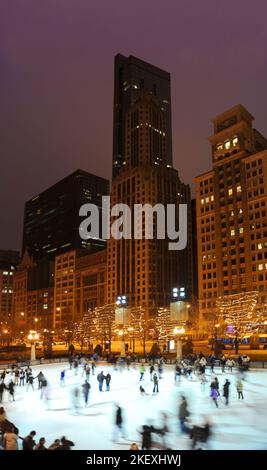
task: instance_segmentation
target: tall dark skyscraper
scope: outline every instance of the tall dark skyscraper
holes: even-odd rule
[[[113,177],[117,175],[122,167],[126,165],[125,146],[125,117],[127,112],[139,96],[140,89],[146,91],[157,97],[161,108],[164,112],[166,123],[166,156],[167,164],[172,165],[172,141],[171,118],[171,95],[170,74],[162,69],[143,61],[133,56],[126,57],[118,53],[115,58],[114,95],[113,126]]]
[[[105,241],[101,239],[95,239],[81,240],[79,233],[79,227],[81,220],[79,216],[79,210],[81,205],[87,203],[93,203],[99,207],[101,213],[102,196],[109,194],[109,182],[105,179],[91,174],[82,170],[78,170],[73,173],[38,195],[34,197],[25,204],[23,235],[23,254],[26,249],[36,262],[44,259],[51,260],[61,253],[75,249],[85,249],[92,252],[105,247]]]

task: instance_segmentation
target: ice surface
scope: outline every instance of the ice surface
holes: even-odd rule
[[[153,423],[155,427],[162,427],[161,411],[168,413],[169,432],[166,438],[168,449],[191,449],[191,440],[180,432],[178,417],[178,408],[181,395],[185,395],[188,400],[190,412],[190,424],[201,424],[207,416],[212,426],[212,437],[209,443],[209,449],[267,449],[267,371],[260,369],[249,370],[244,382],[244,401],[237,399],[236,384],[237,372],[222,374],[219,368],[215,371],[220,383],[221,395],[224,381],[227,377],[231,382],[229,407],[225,406],[223,397],[219,397],[219,406],[217,410],[209,397],[211,374],[207,374],[208,381],[203,391],[197,376],[190,380],[183,378],[180,384],[174,382],[173,366],[165,366],[163,376],[159,383],[159,392],[156,396],[152,394],[153,385],[150,378],[148,365],[146,368],[145,379],[142,383],[148,395],[140,397],[139,386],[139,367],[121,372],[113,370],[112,366],[98,364],[95,375],[90,377],[91,389],[89,397],[89,404],[86,408],[81,393],[78,410],[73,405],[73,389],[78,386],[80,391],[85,378],[80,368],[77,376],[68,364],[57,364],[33,366],[34,377],[40,370],[44,373],[49,383],[49,400],[41,401],[37,380],[34,381],[35,390],[26,390],[26,386],[16,387],[15,402],[9,402],[8,392],[5,392],[3,405],[10,421],[14,422],[19,429],[20,436],[24,436],[34,429],[37,433],[36,440],[44,435],[47,445],[64,435],[75,442],[75,449],[112,449],[127,450],[132,442],[137,442],[140,446],[141,439],[140,432],[142,424]],[[115,404],[120,404],[124,412],[126,434],[125,438],[114,436],[114,416]],[[106,373],[109,369],[112,377],[110,392],[99,392],[96,375],[102,370]],[[60,387],[60,372],[64,368],[66,372],[65,387]],[[153,435],[155,443],[153,448],[161,448],[161,438],[157,435]]]

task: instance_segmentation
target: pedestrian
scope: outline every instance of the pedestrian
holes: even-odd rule
[[[110,373],[108,373],[105,378],[106,380],[106,391],[110,391],[110,387],[111,377]]]
[[[151,436],[153,428],[152,426],[144,425],[143,425],[141,433],[142,437],[142,450],[150,450],[152,446],[152,436]]]
[[[93,375],[95,375],[95,372],[96,364],[94,360],[91,362],[92,374]]]
[[[242,400],[244,399],[243,392],[243,383],[241,379],[239,377],[236,384],[236,388],[238,393],[238,399],[242,398]]]
[[[27,377],[26,381],[27,385],[26,391],[28,391],[29,387],[33,388],[31,389],[34,390],[34,386],[33,383],[34,379],[32,374],[30,373],[29,372],[27,376],[27,372],[26,374],[26,378]]]
[[[9,396],[9,401],[15,401],[15,399],[14,395],[15,389],[14,390],[15,385],[13,381],[12,382],[12,378],[8,386]]]
[[[153,373],[155,369],[153,364],[151,364],[149,371],[150,369],[150,380],[153,381]]]
[[[41,370],[35,378],[37,378],[38,382],[38,389],[40,390],[42,387],[42,383],[44,378],[44,374],[42,372]]]
[[[221,358],[221,363],[222,373],[226,372],[225,371],[225,367],[227,360],[225,356],[223,355]]]
[[[65,386],[65,370],[62,370],[60,374],[60,386]]]
[[[159,392],[158,383],[158,377],[156,373],[154,373],[153,378],[154,387],[153,388],[153,393],[157,393]]]
[[[144,378],[145,368],[144,364],[141,364],[140,367],[140,380],[138,381],[142,381]]]
[[[36,444],[34,438],[36,435],[36,431],[31,431],[30,434],[23,439],[23,450],[33,450]]]
[[[78,373],[78,369],[79,363],[77,358],[76,358],[73,363],[74,373],[76,376]]]
[[[47,450],[46,446],[45,448],[45,443],[46,441],[44,437],[43,437],[39,439],[39,443],[35,446],[34,450]]]
[[[14,374],[14,382],[15,386],[18,386],[19,382],[19,370],[20,369],[16,368]]]
[[[116,405],[115,420],[115,426],[114,439],[115,441],[117,437],[120,433],[122,437],[125,438],[125,435],[123,423],[123,417],[122,408],[118,405]]]
[[[88,403],[89,392],[91,387],[88,381],[86,379],[83,385],[82,384],[82,388],[85,404],[86,407]]]
[[[163,371],[163,359],[161,359],[159,360],[158,369],[159,379],[163,378],[162,377]]]
[[[215,361],[215,356],[213,355],[211,355],[210,360],[210,370],[213,374],[214,371]]]
[[[86,380],[88,380],[89,382],[90,376],[90,367],[87,363],[85,366],[85,372]]]
[[[19,386],[24,386],[25,378],[25,373],[24,369],[20,369],[19,376]]]
[[[97,375],[97,379],[99,384],[99,391],[102,392],[103,390],[102,391],[103,387],[103,383],[105,379],[105,377],[103,371],[102,371]]]
[[[5,432],[3,438],[3,446],[4,450],[18,450],[18,436],[15,432],[15,430],[13,426],[11,426],[10,429]]]
[[[4,391],[7,387],[6,386],[4,382],[2,381],[0,384],[0,403],[2,403]]]
[[[59,450],[60,446],[60,439],[55,439],[55,441],[49,446],[48,450]]]
[[[228,371],[232,372],[232,370],[235,365],[235,361],[232,359],[228,359],[226,362],[226,366],[228,367]]]
[[[180,426],[181,432],[186,432],[186,428],[185,423],[190,414],[188,408],[188,404],[186,399],[185,396],[182,396],[181,401],[179,408],[179,416]]]
[[[228,405],[229,403],[229,393],[230,383],[228,379],[227,378],[223,387],[223,395],[225,398],[225,404]]]
[[[210,395],[217,408],[218,408],[218,404],[217,400],[218,396],[218,392],[216,388],[214,387],[212,387],[211,390]]]
[[[41,391],[40,399],[42,400],[45,399],[43,400],[48,400],[48,384],[47,379],[43,376]]]
[[[141,396],[143,396],[147,395],[143,386],[141,384],[139,388]]]
[[[65,438],[67,437],[63,436],[60,441],[61,443],[58,450],[71,450],[71,446],[72,448],[75,444],[71,441]]]
[[[178,363],[177,365],[176,363],[175,368],[175,383],[178,377],[178,380],[180,383],[181,379],[181,375],[182,373],[181,368]]]

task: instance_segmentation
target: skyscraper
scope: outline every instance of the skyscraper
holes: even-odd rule
[[[172,165],[172,140],[171,117],[171,97],[170,74],[163,70],[139,59],[133,56],[126,57],[118,53],[115,58],[114,91],[113,126],[113,176],[116,176],[125,164],[125,117],[127,112],[137,99],[140,90],[145,90],[158,98],[159,104],[164,112],[166,132],[166,159],[168,164]]]
[[[111,193],[111,206],[118,203],[128,204],[132,211],[135,204],[149,204],[154,207],[156,203],[171,204],[188,203],[188,218],[189,228],[191,223],[190,208],[190,187],[181,183],[177,171],[170,166],[168,155],[168,143],[170,139],[168,133],[170,126],[167,118],[170,114],[162,107],[162,100],[148,91],[139,89],[135,95],[135,99],[125,113],[124,132],[124,164],[118,175],[113,178]],[[166,305],[170,302],[173,288],[181,286],[192,287],[191,240],[189,236],[187,248],[180,252],[168,251],[168,239],[158,239],[156,231],[156,214],[151,217],[150,223],[153,228],[153,239],[145,239],[145,229],[142,225],[143,234],[142,239],[126,239],[116,240],[111,238],[108,242],[108,304],[116,301],[117,296],[125,295],[130,306],[140,306],[151,308]]]
[[[209,139],[212,152],[212,170],[205,173],[195,178],[197,199],[198,278],[199,288],[199,309],[202,325],[216,323],[217,307],[216,302],[219,296],[224,296],[258,290],[258,308],[264,308],[267,300],[267,141],[253,126],[253,116],[240,104],[213,119],[214,133]]]
[[[79,234],[79,227],[81,220],[79,216],[79,210],[82,204],[88,203],[92,203],[98,206],[101,214],[102,195],[108,195],[109,189],[109,182],[105,179],[91,174],[82,170],[77,170],[54,185],[31,199],[25,204],[23,234],[23,244],[22,253],[27,249],[30,256],[32,256],[34,261],[38,262],[43,259],[51,260],[56,256],[62,253],[75,249],[85,248],[89,252],[93,252],[105,247],[105,241],[101,239],[94,239],[82,240]]]

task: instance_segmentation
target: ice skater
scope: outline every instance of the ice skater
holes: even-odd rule
[[[113,440],[115,442],[120,434],[122,438],[125,438],[125,433],[123,419],[123,415],[122,408],[118,405],[116,405],[115,420],[115,424]]]
[[[141,364],[140,367],[140,377],[139,381],[142,381],[144,378],[145,368],[144,364]]]
[[[62,370],[60,373],[60,384],[61,388],[63,386],[65,386],[65,370]]]
[[[84,383],[82,386],[83,396],[84,396],[85,406],[87,406],[88,402],[89,394],[91,386],[90,385],[88,381],[86,379]]]
[[[156,373],[154,373],[153,378],[154,387],[153,388],[153,393],[158,393],[159,391],[158,383],[159,383],[158,377]]]
[[[101,389],[103,389],[103,385],[105,378],[103,371],[102,371],[98,374],[97,378],[99,385],[99,390],[100,392],[104,391]]]
[[[238,395],[238,399],[242,398],[242,400],[244,400],[243,391],[243,383],[241,379],[242,378],[238,378],[236,385],[236,387]]]
[[[225,405],[228,405],[229,403],[230,383],[228,379],[226,379],[226,380],[223,387],[223,395],[225,398]]]
[[[111,375],[112,374],[108,373],[105,378],[106,380],[106,391],[110,391],[110,389]]]

